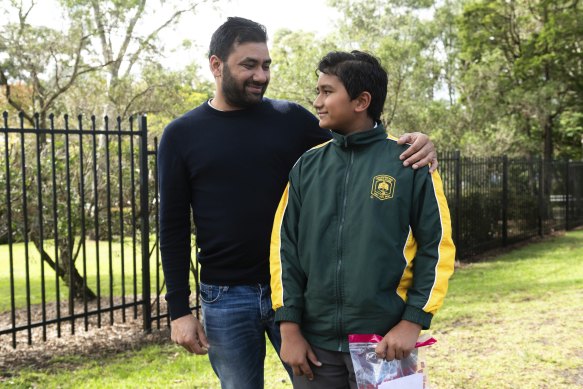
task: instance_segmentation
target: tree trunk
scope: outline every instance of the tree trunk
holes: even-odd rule
[[[553,117],[550,115],[545,115],[543,124],[544,148],[544,159],[550,161],[553,157]]]
[[[59,278],[66,284],[71,294],[72,291],[74,299],[83,300],[85,297],[89,302],[97,298],[96,294],[87,286],[85,280],[75,267],[74,262],[70,260],[70,253],[73,251],[68,249],[68,239],[58,239],[60,256],[58,264],[58,269],[56,263],[51,256],[43,248],[41,251],[40,241],[39,237],[33,232],[31,232],[30,237],[35,246],[41,255],[42,260],[46,262],[56,273]]]

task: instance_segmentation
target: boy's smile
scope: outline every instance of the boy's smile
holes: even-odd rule
[[[341,81],[337,76],[324,73],[320,73],[317,85],[317,96],[313,104],[318,114],[320,127],[333,130],[341,134],[346,135],[355,132],[365,130],[372,127],[365,128],[361,128],[361,120],[355,109],[358,104],[357,99],[351,99],[345,87]]]

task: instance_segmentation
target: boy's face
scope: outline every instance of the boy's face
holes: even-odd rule
[[[320,73],[317,85],[317,96],[313,104],[317,111],[319,119],[319,127],[329,129],[345,135],[355,131],[356,115],[354,109],[356,105],[356,100],[351,100],[350,97],[343,84],[337,76],[323,73]]]

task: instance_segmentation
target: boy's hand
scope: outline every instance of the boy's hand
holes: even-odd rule
[[[375,350],[376,353],[379,358],[383,358],[388,361],[396,359],[400,360],[408,357],[415,346],[421,330],[421,325],[405,320],[401,320],[396,326],[391,329],[377,346]]]
[[[301,333],[298,323],[288,322],[282,322],[280,325],[280,330],[282,338],[282,344],[280,352],[281,359],[292,368],[294,375],[299,376],[305,375],[309,380],[313,380],[313,373],[308,362],[308,360],[313,364],[320,367],[321,365],[308,342],[307,342]]]
[[[417,169],[431,163],[429,170],[430,173],[436,170],[438,165],[437,156],[434,144],[427,135],[419,132],[414,132],[412,133],[405,133],[397,141],[398,144],[411,144],[411,146],[400,155],[400,159],[403,160],[403,165],[408,166],[412,164],[412,169]]]

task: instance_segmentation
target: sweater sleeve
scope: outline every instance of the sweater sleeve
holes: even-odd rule
[[[300,265],[298,250],[298,227],[301,203],[295,184],[298,170],[296,165],[290,174],[290,180],[286,187],[276,212],[271,238],[270,255],[271,289],[273,310],[275,310],[275,322],[288,321],[301,323],[303,307],[303,293],[306,283],[306,276]]]
[[[433,316],[442,304],[448,288],[448,281],[453,272],[455,257],[455,247],[452,240],[451,220],[446,198],[444,194],[442,181],[437,171],[429,175],[426,167],[414,173],[415,175],[411,213],[411,229],[418,248],[413,261],[413,285],[407,292],[407,303],[402,319],[418,323],[425,329],[429,328]]]
[[[166,299],[168,303],[170,318],[173,320],[191,313],[189,306],[190,288],[189,284],[190,244],[190,188],[185,164],[179,151],[179,144],[178,139],[174,139],[176,128],[171,124],[165,131],[161,139],[158,151],[158,165],[160,204],[160,245],[163,268],[167,290]]]

